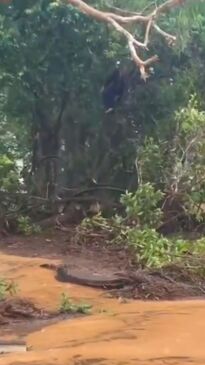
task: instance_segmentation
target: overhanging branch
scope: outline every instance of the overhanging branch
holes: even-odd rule
[[[151,10],[149,14],[145,14],[145,10],[140,13],[130,13],[125,10],[124,14],[119,12],[119,8],[116,14],[113,9],[113,12],[108,12],[99,10],[89,5],[83,0],[67,0],[69,4],[79,9],[83,13],[99,21],[104,22],[112,26],[115,30],[123,35],[127,40],[128,46],[133,60],[140,69],[141,77],[146,81],[147,75],[146,68],[152,63],[156,62],[159,58],[155,55],[145,60],[143,60],[138,54],[140,49],[147,50],[150,38],[150,34],[153,29],[167,40],[168,44],[172,44],[176,41],[176,37],[166,32],[159,27],[156,22],[161,14],[165,13],[175,7],[183,5],[187,0],[168,0],[163,3],[159,6]],[[126,25],[135,24],[140,24],[138,23],[145,24],[145,32],[144,41],[142,42],[136,39],[132,34],[132,33],[125,28]]]

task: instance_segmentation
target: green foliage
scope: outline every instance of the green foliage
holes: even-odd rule
[[[164,194],[165,199],[170,202],[170,211],[175,203],[175,208],[181,206],[184,211],[189,217],[193,217],[202,222],[204,218],[204,212],[201,208],[205,201],[205,188],[204,184],[205,168],[205,145],[204,141],[205,129],[205,113],[200,108],[196,95],[192,95],[186,107],[181,108],[175,113],[175,117],[172,124],[174,128],[171,134],[169,134],[169,140],[161,140],[150,138],[146,138],[144,144],[139,148],[138,155],[137,164],[141,181],[145,182],[150,181],[157,187],[159,187]]]
[[[5,215],[9,215],[9,214],[17,209],[18,205],[17,201],[18,199],[17,195],[20,190],[21,185],[20,180],[20,176],[14,156],[5,154],[0,154],[0,194],[1,198],[0,203],[0,216],[4,221]]]
[[[164,214],[158,206],[164,195],[161,191],[156,191],[150,183],[142,185],[135,193],[128,193],[122,196],[121,201],[125,208],[125,217],[117,216],[110,219],[103,218],[101,214],[88,219],[84,220],[82,224],[84,231],[77,238],[80,243],[83,236],[91,237],[93,231],[98,234],[100,231],[103,238],[103,244],[106,240],[110,244],[119,244],[122,246],[127,246],[136,262],[137,266],[153,268],[160,268],[172,264],[180,263],[190,268],[190,261],[196,259],[205,254],[205,242],[204,238],[199,239],[194,242],[188,240],[176,238],[167,238],[156,231],[156,227],[160,224]],[[199,263],[198,267],[201,271],[201,266]],[[112,238],[109,234],[112,233]]]
[[[90,314],[92,306],[86,303],[82,303],[74,304],[70,297],[67,294],[63,293],[62,292],[60,305],[59,309],[61,313],[69,313],[73,314],[77,313],[86,314]]]
[[[155,231],[157,230],[147,228],[143,230],[139,230],[135,228],[127,230],[127,242],[129,246],[133,249],[137,259],[137,263],[145,267],[152,267],[159,268],[167,265],[171,263],[175,263],[178,261],[183,260],[183,255],[191,248],[188,242],[184,240],[177,240],[175,241],[164,237]]]
[[[189,93],[188,80],[185,84],[186,89],[177,81],[171,86],[168,78],[180,74],[179,79],[186,75],[193,80],[193,73],[182,72],[179,58],[157,37],[155,52],[160,54],[161,61],[160,66],[156,66],[156,79],[147,87],[140,83],[139,76],[130,81],[135,85],[131,89],[129,97],[118,116],[113,115],[111,136],[107,133],[102,112],[100,90],[108,73],[113,70],[116,59],[120,59],[130,69],[130,56],[122,37],[106,28],[103,24],[95,21],[63,2],[49,0],[45,1],[33,1],[13,1],[9,8],[1,6],[1,23],[0,59],[1,75],[0,81],[1,91],[1,113],[6,127],[3,129],[17,137],[12,146],[19,151],[30,168],[32,153],[31,149],[33,134],[41,125],[43,119],[48,128],[54,126],[64,100],[66,104],[62,127],[65,140],[64,167],[63,180],[75,185],[87,178],[95,177],[100,180],[106,175],[107,181],[116,182],[120,178],[124,184],[124,177],[133,165],[135,156],[136,130],[149,135],[153,128],[153,121],[162,128],[169,123],[169,115],[175,108],[178,103],[184,100],[184,95]],[[197,34],[203,34],[203,14],[204,4],[189,4],[188,10],[176,11],[169,17],[163,17],[162,24],[173,33],[178,25],[182,35],[185,29],[192,38],[192,27],[197,28]],[[136,2],[132,0],[126,3],[126,8],[137,12],[145,8],[153,8],[153,2],[145,0]],[[125,8],[124,1],[93,1],[92,5],[102,8],[113,6]],[[165,74],[165,82],[161,82],[158,74]],[[110,140],[115,141],[114,145],[110,146]],[[123,125],[123,134],[119,125]],[[171,69],[171,75],[166,73]],[[128,138],[133,143],[127,143]],[[133,125],[129,127],[129,120]]]
[[[196,241],[191,244],[193,245],[190,245],[190,249],[191,253],[200,257],[203,257],[205,254],[205,237],[203,237],[196,240]]]
[[[162,200],[164,194],[159,190],[155,190],[151,183],[145,183],[147,184],[140,185],[136,192],[132,193],[128,192],[121,197],[121,202],[125,207],[126,215],[126,219],[136,221],[139,227],[157,227],[161,222],[162,216],[162,212],[159,205]]]
[[[166,141],[159,143],[152,137],[145,137],[144,143],[138,148],[137,154],[137,158],[136,162],[138,171],[139,179],[141,184],[150,181],[158,187],[163,185],[164,167],[165,159],[164,152],[166,149],[167,142]]]
[[[9,282],[3,279],[0,279],[0,301],[5,300],[8,295],[12,295],[16,294],[17,288],[16,284],[13,282]]]
[[[190,99],[186,108],[183,108],[177,112],[176,113],[176,121],[177,121],[180,133],[182,134],[184,138],[187,138],[191,136],[196,135],[204,131],[205,127],[205,111],[200,111],[199,108],[199,104],[197,99],[197,95],[195,94],[190,97]]]
[[[175,138],[173,162],[172,165],[172,177],[174,173],[176,183],[179,191],[182,192],[182,195],[184,203],[184,207],[189,215],[193,215],[198,221],[202,221],[205,217],[203,211],[201,208],[205,201],[205,187],[204,183],[205,169],[205,144],[204,140],[205,130],[205,112],[200,110],[198,103],[195,96],[192,96],[186,108],[181,109],[180,111],[176,113],[177,129],[177,134]]]
[[[6,155],[1,155],[0,158],[0,176],[1,178],[5,176],[5,174],[7,174],[12,168],[13,170],[14,164],[14,162],[9,159]]]
[[[42,232],[39,226],[33,223],[32,224],[31,218],[27,216],[22,216],[22,215],[17,218],[18,229],[19,233],[21,233],[25,235],[29,235]]]
[[[146,267],[160,267],[170,262],[169,249],[170,244],[169,240],[161,236],[153,229],[149,229],[141,230],[134,228],[127,231],[127,239],[128,245],[134,249],[138,263]]]
[[[10,158],[6,155],[0,155],[0,190],[2,190],[10,192],[18,190],[20,184],[19,183],[19,176],[15,163],[15,161]]]
[[[15,194],[23,191],[27,193],[41,192],[41,186],[45,187],[42,194],[45,199],[48,186],[44,178],[51,160],[45,158],[52,155],[60,157],[56,169],[58,173],[56,185],[61,193],[62,185],[66,187],[86,186],[93,178],[99,183],[112,185],[135,192],[122,196],[122,202],[126,208],[126,217],[119,217],[109,223],[100,215],[84,222],[80,229],[83,235],[86,229],[106,230],[109,234],[108,238],[119,233],[120,225],[124,236],[127,222],[131,220],[141,229],[158,227],[162,220],[161,201],[167,199],[173,201],[180,200],[180,205],[189,217],[193,215],[198,221],[203,222],[204,214],[201,208],[205,198],[204,173],[204,158],[205,154],[204,137],[204,103],[205,11],[204,1],[190,1],[181,10],[177,8],[159,19],[159,26],[173,34],[180,30],[176,48],[170,48],[157,36],[153,35],[149,52],[159,54],[160,62],[154,66],[154,72],[146,84],[141,81],[135,67],[130,61],[130,56],[123,37],[87,16],[65,2],[49,0],[38,1],[12,1],[9,7],[1,5],[0,12],[0,189],[8,194],[1,201],[1,215],[7,218],[9,214],[19,215],[18,224],[20,231],[30,235],[35,230],[29,217],[28,206]],[[108,115],[102,114],[101,89],[103,82],[120,58],[128,74],[127,89],[119,107],[114,114]],[[152,0],[130,0],[125,4],[128,10],[138,12],[145,8],[147,13],[155,6]],[[111,6],[125,8],[124,0],[92,1],[92,5],[108,11]],[[31,169],[34,155],[34,143],[38,134],[40,134],[35,172]],[[19,179],[18,159],[23,159],[25,175]],[[56,127],[62,107],[64,111],[59,124],[59,140],[53,142],[53,136],[57,136]],[[142,34],[139,26],[135,32]],[[190,94],[198,96],[190,99]],[[136,192],[137,182],[140,186]]]
[[[133,225],[133,221],[129,219],[129,209],[132,205],[128,199],[124,204],[127,209],[128,213],[127,217],[116,216],[111,219],[107,219],[101,216],[94,217],[87,219],[78,228],[78,233],[75,238],[77,242],[82,244],[87,242],[86,236],[89,242],[93,233],[96,240],[96,236],[99,244],[101,239],[103,244],[108,243],[106,244],[120,245],[129,249],[132,255],[133,261],[135,261],[138,267],[160,268],[170,264],[180,263],[187,264],[189,261],[188,257],[198,257],[200,254],[205,253],[205,246],[204,239],[197,240],[194,245],[190,240],[166,238],[148,225],[146,219],[146,224],[142,224],[142,226]],[[156,221],[156,220],[152,218],[151,222]],[[83,231],[80,230],[83,225]],[[149,211],[148,217],[150,217],[150,213]]]
[[[91,218],[85,218],[82,222],[81,224],[82,228],[93,229],[97,229],[95,230],[101,229],[110,230],[111,228],[109,224],[107,219],[103,217],[101,212],[95,215]]]

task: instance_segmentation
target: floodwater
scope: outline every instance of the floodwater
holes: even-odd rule
[[[1,254],[0,259],[0,277],[13,278],[18,284],[20,297],[30,298],[35,303],[47,309],[56,309],[59,303],[61,292],[67,293],[76,300],[81,300],[93,305],[93,314],[89,316],[65,320],[51,325],[32,333],[28,334],[25,339],[31,351],[24,353],[9,354],[0,356],[0,365],[21,365],[25,364],[40,365],[124,365],[128,364],[132,365],[181,365],[198,364],[205,365],[205,301],[153,302],[131,301],[126,303],[106,297],[101,291],[69,284],[59,283],[54,279],[54,272],[38,267],[45,261],[41,259],[33,259],[5,255]],[[14,333],[9,338],[18,339],[18,333]],[[0,333],[0,338],[5,340],[5,336]]]

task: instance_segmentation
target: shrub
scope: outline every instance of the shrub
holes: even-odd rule
[[[158,268],[180,260],[185,253],[189,252],[190,248],[189,242],[182,240],[173,240],[166,238],[159,234],[156,230],[147,228],[143,230],[138,230],[134,228],[127,231],[127,242],[128,246],[132,247],[136,256],[138,264],[148,267],[153,267]]]
[[[17,289],[17,287],[15,283],[6,281],[7,280],[1,279],[0,280],[0,301],[4,300],[7,296],[8,295],[14,295],[16,293]]]
[[[70,297],[64,293],[62,293],[61,298],[60,304],[60,308],[59,309],[61,313],[72,313],[72,314],[76,313],[89,314],[91,310],[92,306],[86,303],[82,303],[74,304]]]
[[[159,205],[162,200],[164,194],[159,190],[155,190],[151,183],[145,183],[140,186],[136,192],[132,193],[128,192],[121,197],[121,203],[124,205],[126,213],[126,220],[132,220],[137,223],[138,227],[157,227],[160,225],[162,218],[162,212]]]
[[[39,233],[40,231],[40,227],[37,225],[32,223],[31,219],[27,216],[20,216],[17,218],[18,230],[19,232],[26,235],[30,235],[34,233]]]

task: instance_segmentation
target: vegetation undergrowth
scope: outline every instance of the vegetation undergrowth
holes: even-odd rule
[[[84,219],[81,225],[77,229],[77,239],[81,241],[81,237],[86,237],[86,230],[89,230],[89,237],[92,236],[92,231],[97,231],[102,237],[106,238],[107,244],[117,244],[123,247],[128,247],[137,266],[144,268],[161,268],[171,264],[181,264],[189,270],[194,270],[203,273],[203,255],[205,260],[205,238],[201,238],[194,241],[190,240],[186,240],[179,237],[170,238],[159,233],[158,228],[162,223],[163,219],[163,212],[159,205],[163,200],[164,193],[155,189],[153,185],[149,183],[145,183],[140,186],[136,192],[132,193],[127,193],[121,197],[121,202],[124,207],[125,212],[124,216],[116,216],[110,219],[104,218],[100,213],[92,218],[88,218]],[[192,260],[200,258],[201,264],[197,261],[194,265]]]
[[[59,307],[59,311],[62,313],[69,313],[73,314],[77,313],[86,314],[90,314],[91,312],[92,307],[90,304],[86,303],[74,303],[70,297],[67,294],[63,293],[62,293]]]
[[[16,283],[8,281],[4,279],[0,279],[0,301],[5,300],[7,296],[11,296],[16,294],[17,290],[17,286]]]
[[[202,264],[193,265],[193,259],[200,257],[201,263],[205,254],[205,238],[201,238],[194,241],[165,236],[159,231],[168,217],[176,224],[180,226],[179,218],[183,217],[185,225],[190,222],[203,223],[205,218],[202,206],[204,199],[204,182],[205,171],[203,163],[205,144],[204,140],[205,126],[205,113],[199,109],[195,96],[192,96],[186,108],[176,113],[175,122],[177,133],[170,142],[170,147],[165,141],[157,144],[153,139],[145,139],[145,145],[141,146],[138,155],[137,165],[139,176],[139,188],[133,192],[128,192],[121,196],[121,203],[125,214],[117,215],[110,219],[104,218],[101,213],[94,217],[85,219],[77,230],[77,238],[86,237],[85,230],[94,230],[105,237],[108,243],[119,244],[130,249],[137,265],[142,267],[159,268],[172,264],[180,263],[191,269],[198,266],[198,270],[202,272]],[[172,212],[173,207],[177,210]],[[157,170],[159,175],[155,174]]]
[[[40,233],[41,231],[40,227],[36,224],[32,223],[32,222],[29,216],[24,216],[22,215],[17,218],[17,228],[19,233],[23,234],[28,236],[32,234]]]

